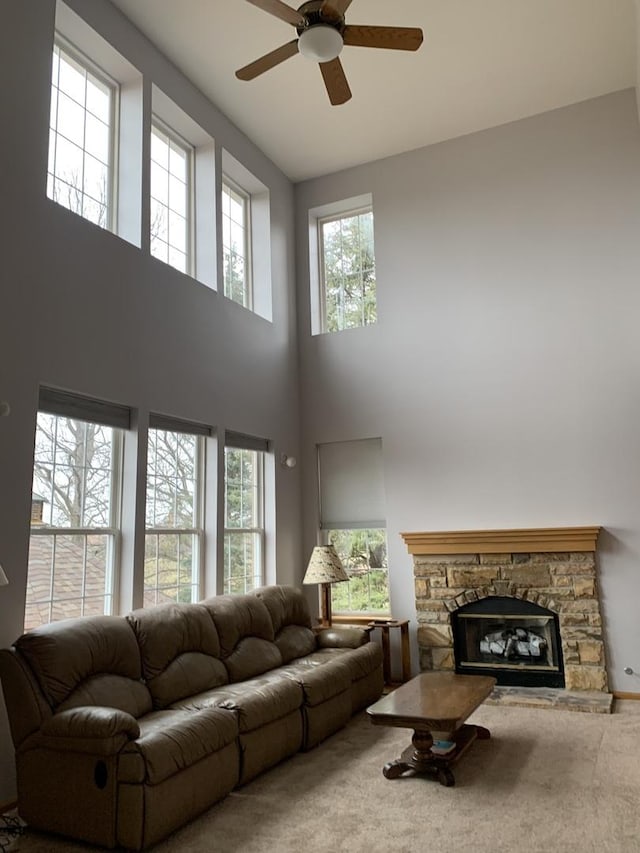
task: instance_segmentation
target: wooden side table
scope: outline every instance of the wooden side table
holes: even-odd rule
[[[369,622],[370,629],[380,629],[383,655],[383,669],[385,686],[393,683],[392,679],[390,649],[390,628],[400,628],[402,672],[402,683],[409,681],[411,677],[411,668],[409,634],[409,620],[398,620],[390,618],[388,619],[376,619]]]

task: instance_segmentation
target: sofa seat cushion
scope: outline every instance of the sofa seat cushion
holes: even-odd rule
[[[357,681],[367,676],[378,668],[382,666],[382,649],[377,643],[368,643],[355,649],[339,648],[323,648],[294,662],[320,667],[331,661],[342,661],[349,669],[352,681]]]
[[[295,661],[279,670],[282,674],[300,684],[304,694],[305,704],[309,706],[317,706],[350,689],[352,680],[351,671],[346,662],[340,657],[324,656],[321,661],[316,659],[314,654],[306,658]]]
[[[169,604],[133,611],[126,617],[134,632],[140,648],[143,674],[153,699],[154,708],[162,709],[181,699],[228,682],[229,678],[226,668],[220,659],[220,644],[217,631],[209,611],[200,604]]]
[[[139,720],[140,737],[126,745],[120,756],[118,777],[121,782],[155,785],[236,741],[238,730],[236,715],[227,710],[212,707],[189,711],[171,710],[151,712]]]
[[[64,710],[86,705],[111,706],[138,718],[152,709],[151,695],[141,680],[142,675],[140,655],[134,634],[125,618],[118,616],[95,616],[88,618],[67,619],[43,625],[24,635],[15,642],[16,649],[27,660],[52,710]]]
[[[243,733],[258,729],[300,708],[303,703],[303,696],[299,682],[283,677],[279,669],[242,682],[231,684],[182,700],[172,707],[187,710],[210,707],[218,707],[237,713],[239,730]]]

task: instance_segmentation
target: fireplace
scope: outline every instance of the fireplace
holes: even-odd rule
[[[558,615],[534,603],[503,596],[490,596],[465,605],[451,615],[455,665],[456,672],[463,674],[481,674],[495,676],[499,685],[565,687]]]
[[[596,544],[600,527],[534,529],[406,533],[402,535],[413,558],[420,671],[442,670],[495,675],[499,684],[609,693],[596,566]]]

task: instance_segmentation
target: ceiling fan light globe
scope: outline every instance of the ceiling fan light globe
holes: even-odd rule
[[[323,24],[317,24],[304,31],[300,36],[298,42],[298,48],[300,53],[307,58],[320,63],[328,62],[338,57],[343,47],[343,40],[340,32],[331,26]]]

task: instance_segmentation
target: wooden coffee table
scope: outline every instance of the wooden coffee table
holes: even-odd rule
[[[430,672],[418,675],[369,707],[367,711],[374,725],[394,726],[413,729],[412,745],[404,750],[401,757],[386,764],[383,769],[384,777],[394,779],[411,770],[417,773],[435,773],[443,786],[452,786],[456,782],[450,767],[469,747],[476,738],[487,739],[491,736],[489,730],[480,726],[463,724],[473,711],[490,695],[496,683],[495,677],[463,675],[444,672]],[[455,742],[456,748],[446,755],[436,755],[430,751],[433,741],[432,731],[441,733],[441,737]]]

